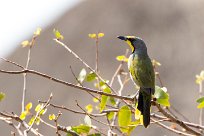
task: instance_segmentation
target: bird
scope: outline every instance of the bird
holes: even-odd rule
[[[126,42],[130,47],[132,52],[128,60],[128,67],[131,79],[132,79],[134,83],[136,83],[139,87],[139,92],[137,108],[141,113],[143,116],[143,124],[146,129],[149,126],[150,122],[150,111],[152,95],[154,94],[155,90],[155,74],[154,70],[150,57],[148,56],[147,49],[145,42],[140,38],[135,36],[118,36],[117,38]]]

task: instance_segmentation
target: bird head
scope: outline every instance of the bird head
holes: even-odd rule
[[[130,47],[133,53],[135,50],[142,51],[146,51],[147,50],[146,46],[144,42],[141,38],[133,36],[119,36],[116,38],[120,38],[118,39],[125,41]]]

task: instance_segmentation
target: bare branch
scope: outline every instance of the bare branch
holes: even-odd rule
[[[103,78],[92,68],[84,61],[74,52],[66,45],[57,39],[54,39],[54,41],[55,41],[59,44],[61,45],[69,52],[73,55],[74,55],[74,57],[84,64],[89,70],[96,74],[97,77],[103,82],[111,89],[113,93],[117,94],[115,90],[114,92],[114,90],[109,84],[105,82]]]
[[[173,122],[174,122],[182,127],[187,131],[195,135],[200,136],[201,136],[201,133],[194,130],[190,128],[182,121],[176,118],[175,118],[170,114],[165,111],[159,104],[155,103],[154,102],[155,105],[162,114],[168,118]]]
[[[22,65],[18,64],[15,62],[8,60],[5,58],[0,57],[0,59],[1,59],[6,62],[10,63],[20,68],[25,69]]]
[[[165,125],[160,122],[153,119],[152,119],[155,123],[164,128],[175,133],[179,135],[190,136],[195,136],[197,135],[188,134],[181,131],[180,131],[173,129],[172,128]]]
[[[71,112],[78,114],[81,114],[85,115],[88,113],[84,112],[83,112],[71,109],[64,106],[60,106],[55,104],[50,103],[50,105],[51,107],[63,110]],[[91,114],[89,113],[90,116],[97,117],[101,117],[106,115],[106,113],[96,114]],[[39,101],[41,103],[45,103],[47,102]]]
[[[43,107],[38,111],[37,112],[34,119],[32,123],[26,131],[26,133],[28,133],[32,127],[39,115],[42,110],[44,110],[48,105],[49,107],[49,104],[52,98],[52,93],[51,93],[48,100],[47,101]]]
[[[24,73],[23,76],[23,87],[22,102],[22,113],[25,109],[23,108],[25,108],[25,104],[26,90],[26,85],[27,77],[27,73]],[[34,43],[35,38],[33,36],[31,44],[29,47],[27,58],[26,66],[25,69],[28,69],[30,61],[31,61],[31,49]]]
[[[4,121],[6,123],[11,126],[17,131],[20,136],[24,136],[22,130],[21,132],[20,128],[15,125],[14,125],[12,121],[10,121],[12,118],[5,117],[7,118],[3,117],[0,117],[0,120]]]
[[[203,129],[204,131],[204,126],[199,126],[201,125],[189,122],[183,121],[184,123],[185,124],[191,127],[193,127],[199,129]],[[159,119],[168,119],[168,118],[154,113],[151,113],[151,117],[153,117]],[[173,122],[171,120],[168,121]]]
[[[119,65],[111,79],[110,86],[112,86],[115,78],[118,74],[122,67],[124,63],[124,61],[122,61]],[[129,51],[127,48],[125,55],[126,57]]]
[[[98,62],[99,56],[99,49],[98,51],[99,39],[97,34],[96,39],[96,45],[95,43],[96,47],[96,56],[95,61],[96,59],[95,63],[96,61],[95,68],[96,73],[97,73],[99,72],[98,65],[99,60]]]
[[[59,117],[63,114],[59,111],[57,116],[55,120],[53,121],[55,121],[56,129],[56,134],[59,136],[61,136],[59,132],[58,125],[58,121]]]
[[[75,79],[78,83],[79,85],[83,87],[83,84],[79,81],[74,72],[71,66],[70,67],[71,72]],[[101,100],[92,94],[93,93],[87,92],[88,93],[94,98],[95,98],[100,101]]]
[[[4,117],[12,119],[22,124],[22,126],[26,128],[27,130],[29,127],[29,126],[26,122],[21,120],[18,116],[12,113],[13,114],[9,114],[1,112],[0,111],[0,115]],[[39,136],[44,136],[35,129],[31,128],[31,130],[30,130],[34,135]]]
[[[38,72],[33,70],[25,69],[26,70],[16,71],[10,71],[0,70],[1,73],[14,74],[18,74],[29,73],[37,75],[48,79],[61,84],[71,87],[82,90],[88,92],[86,91],[93,93],[101,95],[104,95],[109,96],[123,100],[126,100],[133,101],[133,99],[129,97],[125,96],[121,96],[113,94],[106,93],[101,91],[96,90],[85,87],[83,87],[76,85],[73,84],[59,79],[55,78],[43,73]]]

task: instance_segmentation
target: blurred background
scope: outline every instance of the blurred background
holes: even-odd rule
[[[103,32],[106,35],[100,40],[99,47],[99,69],[103,78],[110,80],[119,63],[115,59],[117,55],[122,55],[128,47],[122,42],[115,37],[119,35],[133,35],[138,36],[144,39],[148,47],[148,51],[151,58],[158,60],[162,65],[159,69],[164,86],[166,86],[170,95],[170,101],[172,105],[188,118],[190,122],[198,123],[199,110],[195,107],[197,106],[196,100],[198,97],[198,85],[195,84],[195,75],[200,73],[204,66],[204,55],[203,51],[204,47],[204,1],[200,0],[156,0],[151,2],[147,0],[105,0],[101,1],[97,0],[76,0],[30,1],[26,1],[20,0],[23,2],[14,4],[13,1],[1,2],[1,14],[0,53],[0,57],[5,57],[22,65],[26,65],[27,53],[28,49],[20,47],[20,44],[23,40],[30,39],[37,27],[43,27],[43,32],[37,40],[34,47],[31,52],[31,62],[29,68],[45,73],[69,82],[76,83],[75,79],[71,73],[69,67],[71,66],[77,75],[84,66],[79,62],[70,54],[52,40],[54,38],[53,29],[58,29],[64,37],[63,43],[65,43],[91,66],[95,68],[95,52],[92,51],[95,46],[94,40],[87,37],[89,33]],[[38,100],[47,100],[51,92],[54,96],[52,102],[56,104],[61,105],[79,110],[75,103],[76,99],[82,107],[90,103],[90,96],[82,91],[70,88],[64,86],[34,75],[28,75],[26,103],[31,102],[36,105]],[[14,112],[19,115],[21,111],[21,104],[23,85],[23,75],[10,75],[0,73],[0,90],[6,94],[6,99],[0,103],[0,110],[5,111]],[[159,135],[157,136],[172,135],[172,133],[155,125],[151,125],[147,130],[142,127],[137,127],[132,135],[145,136]],[[73,125],[77,125],[83,122],[83,116],[81,116],[63,111],[63,114],[59,123],[66,126]],[[10,135],[11,127],[0,121],[0,129],[1,135]],[[40,124],[39,131],[46,135],[55,135],[55,130],[49,128]],[[133,94],[135,90],[131,81],[124,89],[123,95]],[[7,70],[17,70],[17,68],[1,61],[0,68]],[[57,113],[58,111],[50,108],[48,112]],[[120,88],[115,83],[114,88]],[[93,87],[90,83],[85,86]],[[126,71],[128,66],[123,66]]]

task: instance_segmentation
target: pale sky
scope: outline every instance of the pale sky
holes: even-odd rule
[[[6,57],[10,53],[18,46],[20,46],[21,41],[26,40],[26,38],[30,37],[37,28],[38,27],[44,28],[55,20],[66,11],[81,1],[82,0],[0,0],[0,28],[1,26],[0,33],[0,57]]]

